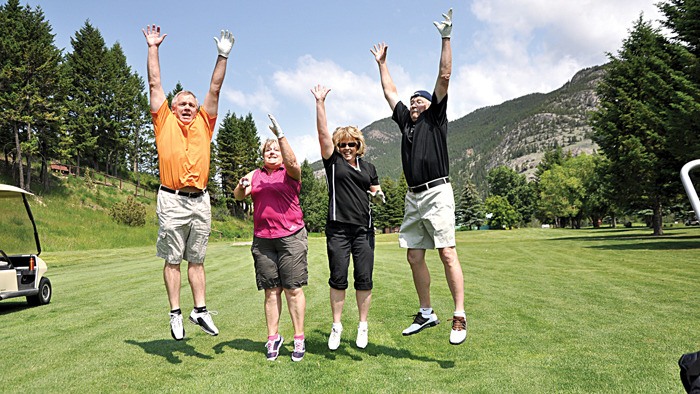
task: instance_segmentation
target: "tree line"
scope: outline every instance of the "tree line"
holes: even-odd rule
[[[602,83],[596,88],[600,103],[590,118],[594,140],[600,149],[596,154],[575,156],[556,147],[546,153],[532,181],[510,168],[498,167],[488,171],[488,190],[480,192],[467,180],[463,189],[457,191],[456,224],[469,229],[488,224],[493,228],[511,228],[535,221],[560,226],[579,227],[587,222],[597,226],[606,218],[614,222],[616,216],[643,214],[657,235],[663,234],[662,216],[682,212],[688,207],[677,173],[685,162],[700,157],[700,145],[697,132],[700,125],[700,34],[700,0],[671,0],[657,5],[665,18],[660,22],[670,34],[666,35],[639,16],[617,54],[609,54]],[[107,46],[99,30],[86,21],[71,39],[71,51],[64,54],[54,43],[54,34],[40,7],[21,6],[18,0],[10,0],[0,8],[0,108],[0,147],[18,185],[28,190],[37,170],[40,183],[49,188],[49,164],[54,161],[90,167],[111,175],[139,178],[141,172],[158,178],[158,165],[144,79],[130,67],[119,43]],[[252,208],[250,200],[236,202],[231,192],[240,178],[261,163],[261,141],[251,114],[241,116],[228,112],[221,121],[217,137],[212,143],[212,167],[209,184],[215,201],[236,217],[249,218]],[[327,201],[325,178],[316,176],[308,162],[303,162],[301,204],[310,231],[320,231],[325,224]],[[394,229],[401,224],[406,181],[383,176],[380,181],[388,199],[385,205],[373,207],[374,222],[379,229]],[[178,82],[167,98],[182,89]]]
[[[88,166],[112,175],[143,170],[153,173],[156,166],[145,85],[143,79],[129,67],[120,43],[107,47],[101,33],[87,21],[71,39],[72,52],[64,54],[55,45],[51,27],[39,7],[21,6],[18,0],[9,0],[0,10],[0,28],[3,33],[0,37],[0,108],[4,115],[0,120],[0,141],[6,163],[11,162],[13,176],[19,186],[28,189],[31,184],[35,161],[39,162],[39,179],[48,188],[48,173],[50,161],[66,162],[80,166]]]

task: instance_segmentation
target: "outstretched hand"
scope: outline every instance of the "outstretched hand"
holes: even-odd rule
[[[317,101],[325,101],[325,99],[327,95],[331,90],[330,88],[326,88],[326,87],[319,84],[311,89],[312,94],[313,94]]]
[[[220,39],[214,38],[217,46],[218,54],[224,58],[228,58],[230,52],[235,41],[233,34],[227,30],[222,30],[221,32]]]
[[[147,26],[146,29],[141,29],[147,41],[148,46],[159,46],[167,35],[166,33],[161,36],[161,27],[154,24],[151,26]]]
[[[385,63],[388,49],[388,45],[384,43],[381,43],[374,45],[372,49],[370,49],[371,53],[375,56],[375,60],[380,64]]]
[[[447,13],[442,15],[445,20],[441,22],[433,22],[443,38],[450,38],[451,34],[452,24],[452,8],[450,8]]]
[[[272,114],[268,114],[269,119],[272,123],[272,125],[268,125],[270,129],[277,138],[278,139],[279,139],[285,136],[281,128],[276,120]]]

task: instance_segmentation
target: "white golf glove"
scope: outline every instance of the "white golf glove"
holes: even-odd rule
[[[450,8],[447,13],[442,15],[445,20],[439,23],[437,22],[433,22],[443,38],[450,38],[452,26],[452,8]]]
[[[277,138],[278,139],[279,139],[285,136],[281,128],[276,120],[273,115],[269,114],[268,115],[269,118],[272,123],[273,124],[269,126],[270,129]]]
[[[232,33],[227,30],[222,30],[221,33],[220,39],[214,38],[217,46],[218,54],[223,57],[228,58],[230,52],[234,43],[235,39]]]
[[[250,182],[247,178],[243,177],[245,178],[241,178],[241,180],[239,182],[240,186],[244,188],[248,188],[246,187],[250,186]]]
[[[373,191],[368,191],[369,196],[370,194],[370,199],[373,204],[377,205],[381,205],[386,203],[386,198],[384,194],[381,190],[377,190],[379,191],[371,192]]]

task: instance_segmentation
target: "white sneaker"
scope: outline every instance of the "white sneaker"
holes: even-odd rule
[[[183,319],[182,314],[169,313],[170,318],[171,334],[174,339],[179,341],[183,339],[185,334],[183,324]]]
[[[342,327],[339,329],[335,329],[337,328],[333,327],[330,334],[328,341],[328,346],[330,350],[337,350],[340,344],[341,335],[343,330]]]
[[[203,331],[210,335],[215,336],[219,334],[219,330],[214,324],[211,315],[219,314],[215,311],[206,311],[201,313],[197,313],[194,309],[189,316],[190,322],[194,324],[199,325]]]
[[[362,349],[366,348],[366,347],[368,343],[368,327],[366,326],[362,329],[359,325],[357,334],[356,343],[357,347]]]
[[[454,345],[458,345],[462,343],[466,340],[467,334],[467,322],[465,318],[460,316],[453,316],[452,323],[452,329],[450,335],[450,343]]]
[[[414,317],[414,322],[407,328],[401,333],[405,336],[415,334],[421,331],[426,328],[435,326],[440,323],[435,313],[431,313],[429,317],[424,317],[419,311]]]

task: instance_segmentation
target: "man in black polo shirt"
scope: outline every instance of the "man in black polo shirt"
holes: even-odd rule
[[[464,288],[463,275],[455,246],[455,208],[453,192],[449,180],[449,165],[447,145],[447,118],[446,114],[447,96],[452,61],[450,39],[452,24],[451,8],[440,23],[434,22],[441,35],[441,53],[439,71],[433,95],[426,91],[417,91],[410,97],[410,108],[400,101],[396,88],[386,65],[387,45],[383,43],[374,46],[371,50],[378,64],[384,95],[393,112],[392,118],[399,126],[402,134],[401,151],[403,171],[409,187],[405,198],[406,210],[399,236],[400,246],[408,249],[407,254],[420,304],[420,309],[411,325],[403,331],[403,335],[411,335],[438,324],[439,320],[431,308],[430,293],[430,276],[425,259],[425,249],[437,249],[444,266],[447,280],[455,306],[449,343],[457,345],[464,342],[467,335],[467,325],[464,307]]]

